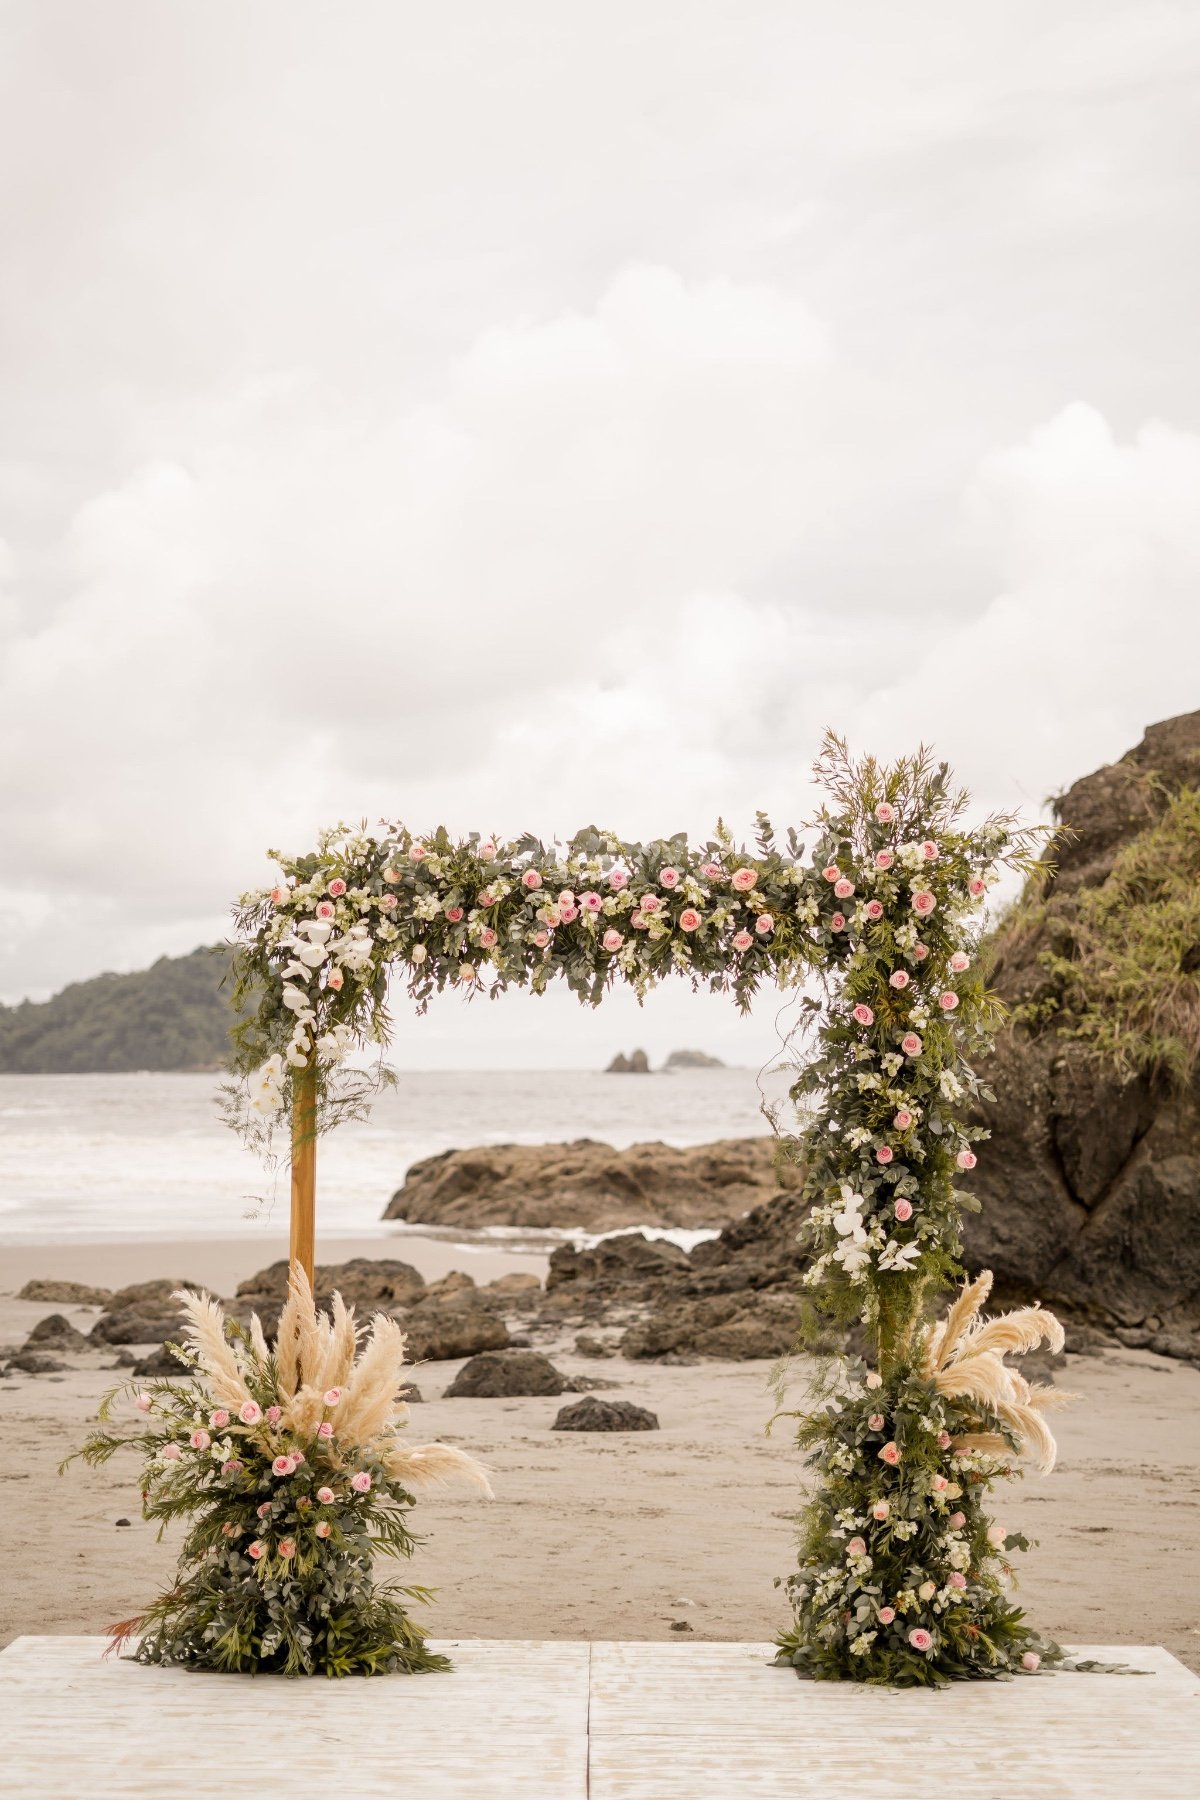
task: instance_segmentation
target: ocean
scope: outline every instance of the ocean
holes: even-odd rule
[[[129,1075],[0,1076],[0,1244],[91,1242],[96,1240],[225,1238],[287,1226],[288,1169],[267,1173],[224,1125],[216,1110],[217,1076],[148,1073]],[[591,1137],[620,1147],[653,1139],[679,1146],[768,1131],[760,1099],[782,1100],[788,1083],[781,1074],[729,1068],[618,1077],[590,1071],[401,1072],[398,1088],[380,1095],[369,1121],[345,1125],[319,1143],[318,1214],[323,1235],[396,1237],[397,1225],[381,1223],[383,1211],[411,1164],[440,1150],[504,1142],[533,1144]],[[559,1236],[578,1241],[579,1233],[538,1234],[541,1242]],[[710,1233],[670,1234],[688,1243]],[[502,1229],[477,1236],[504,1240]]]

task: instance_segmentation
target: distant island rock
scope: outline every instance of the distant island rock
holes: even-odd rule
[[[727,1066],[720,1058],[697,1049],[682,1049],[671,1052],[664,1065],[664,1072],[676,1070],[707,1069],[723,1068]]]
[[[599,1232],[643,1225],[719,1229],[777,1192],[774,1141],[768,1138],[736,1138],[681,1149],[651,1141],[620,1150],[593,1140],[532,1146],[510,1144],[447,1151],[415,1163],[383,1213],[386,1219],[472,1228],[501,1225],[535,1228],[578,1228]]]
[[[215,1070],[226,1066],[233,1014],[223,982],[231,966],[228,950],[202,947],[182,957],[162,957],[147,969],[125,974],[108,973],[70,985],[48,1000],[0,1007],[0,1073],[108,1073]]]
[[[612,1059],[605,1072],[610,1073],[628,1073],[647,1074],[651,1071],[646,1051],[637,1048],[629,1057],[620,1052]]]

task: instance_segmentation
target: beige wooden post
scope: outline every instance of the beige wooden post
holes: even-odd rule
[[[310,1067],[296,1075],[292,1117],[290,1246],[290,1262],[303,1268],[310,1284],[314,1284],[315,1233],[316,1117],[316,1070]]]

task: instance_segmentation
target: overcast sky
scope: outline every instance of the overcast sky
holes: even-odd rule
[[[13,1000],[220,937],[230,896],[268,877],[266,846],[305,847],[323,823],[365,816],[552,835],[594,820],[632,836],[809,811],[808,765],[826,724],[883,755],[932,739],[981,801],[1040,812],[1045,796],[1133,745],[1148,722],[1200,706],[1200,258],[1194,224],[1200,145],[1200,10],[1189,0],[1009,0],[1003,7],[768,0],[415,4],[246,0],[0,0],[0,906],[0,998]],[[774,997],[747,1026],[678,990],[639,1017],[625,994],[592,1019],[564,998],[465,1008],[457,998],[400,1030],[400,1062],[591,1064],[621,1047],[694,1043],[748,1061],[768,1051]]]

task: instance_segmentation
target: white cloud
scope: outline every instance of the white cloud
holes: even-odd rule
[[[1031,803],[1132,744],[1149,721],[1196,705],[1200,391],[1190,370],[1197,267],[1176,226],[1195,118],[1184,97],[1200,37],[1176,7],[1020,7],[999,25],[929,1],[924,32],[868,32],[834,14],[764,2],[676,31],[671,8],[612,8],[600,30],[534,5],[525,34],[479,11],[473,56],[433,17],[416,47],[390,8],[364,7],[361,40],[306,5],[239,13],[240,59],[228,57],[229,14],[207,10],[183,28],[163,12],[137,47],[108,26],[65,37],[50,12],[25,15],[4,131],[27,162],[55,152],[75,176],[17,190],[0,359],[0,773],[6,808],[0,899],[17,925],[0,958],[0,994],[11,998],[216,934],[229,895],[260,876],[267,843],[302,844],[327,820],[382,813],[553,833],[594,818],[634,833],[806,812],[809,763],[825,723],[886,755],[930,737],[987,804]],[[542,1032],[516,1007],[444,1032],[445,1054],[471,1062],[473,1033]],[[177,61],[188,77],[165,108],[160,71]],[[285,79],[273,20],[291,26]],[[664,999],[664,1049],[682,1030]]]

